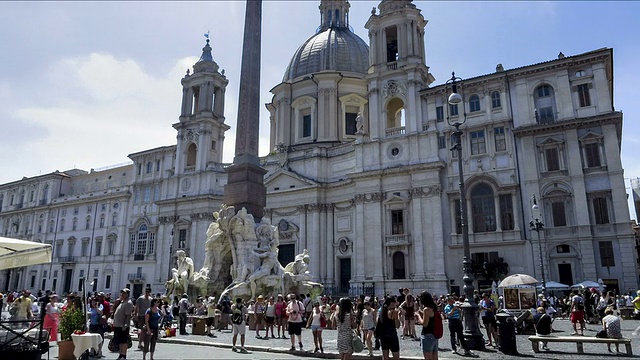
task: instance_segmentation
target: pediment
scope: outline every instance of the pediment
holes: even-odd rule
[[[391,194],[383,203],[383,204],[400,203],[406,203],[410,200],[408,198],[404,197],[398,193],[391,193]]]
[[[308,188],[313,188],[318,187],[318,183],[312,180],[282,168],[277,170],[265,179],[265,186],[268,191],[278,191],[291,189]]]
[[[598,140],[602,139],[603,137],[603,135],[596,133],[592,131],[588,131],[588,132],[579,138],[579,141]]]
[[[177,227],[181,226],[182,225],[189,225],[193,222],[189,220],[184,218],[180,218],[180,219],[176,221],[174,225]]]
[[[564,139],[549,136],[544,138],[540,141],[538,142],[537,146],[542,147],[540,146],[557,145],[562,144],[564,143]]]

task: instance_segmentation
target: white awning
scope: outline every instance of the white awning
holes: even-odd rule
[[[0,237],[0,270],[27,266],[51,262],[52,254],[52,246],[48,244],[10,238]]]

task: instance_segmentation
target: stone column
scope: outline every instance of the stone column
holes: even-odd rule
[[[228,182],[225,186],[224,197],[225,204],[234,206],[238,209],[245,207],[249,213],[254,216],[256,223],[262,218],[266,200],[266,189],[263,182],[263,178],[267,171],[260,166],[258,152],[260,93],[261,29],[262,0],[252,0],[246,2],[246,8],[239,96],[234,164],[227,169],[228,177]]]

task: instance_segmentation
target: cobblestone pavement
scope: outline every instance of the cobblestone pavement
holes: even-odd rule
[[[476,358],[483,359],[514,359],[525,358],[550,359],[564,359],[613,358],[622,356],[609,353],[605,344],[584,344],[585,355],[578,355],[576,344],[567,344],[549,343],[550,351],[541,352],[536,354],[532,352],[531,343],[527,339],[528,335],[517,335],[517,346],[520,356],[512,356],[503,354],[496,348],[489,347],[484,351],[475,351]],[[304,352],[297,351],[293,353],[289,353],[290,339],[255,339],[255,331],[247,330],[246,347],[254,352],[264,352],[264,358],[288,358],[285,354],[293,354],[300,357],[321,357],[313,353],[314,346],[311,330],[304,329],[303,337]],[[193,335],[179,336],[159,340],[164,343],[191,345],[209,345],[224,349],[222,356],[214,358],[224,359],[227,353],[231,357],[231,349],[232,335],[230,331],[215,332],[217,338]],[[634,357],[640,357],[640,338],[631,334],[640,325],[640,321],[632,320],[622,320],[622,329],[624,337],[633,339],[632,345]],[[410,339],[400,340],[400,353],[402,358],[422,358],[420,342]],[[324,330],[323,335],[324,348],[326,357],[337,358],[337,334],[335,330]],[[445,321],[445,333],[439,344],[440,351],[439,358],[444,359],[454,359],[463,358],[463,356],[451,353],[448,329]],[[573,332],[572,325],[568,320],[559,319],[554,322],[554,335],[567,336]],[[602,326],[596,325],[588,325],[584,336],[595,336]],[[366,350],[353,358],[368,358]],[[374,350],[374,354],[378,359],[382,352]],[[626,349],[621,345],[620,349],[623,353]],[[611,348],[615,352],[615,345]],[[484,329],[481,330],[486,337]]]

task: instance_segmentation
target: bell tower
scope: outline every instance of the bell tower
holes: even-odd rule
[[[372,12],[365,26],[369,30],[370,48],[370,66],[367,77],[369,89],[369,112],[375,121],[370,124],[370,140],[381,139],[399,134],[409,134],[423,131],[422,114],[419,91],[427,87],[435,80],[425,63],[424,30],[427,23],[420,11],[410,0],[383,0]]]
[[[224,70],[219,73],[219,66],[213,59],[209,43],[208,34],[206,34],[207,39],[200,58],[193,67],[193,74],[188,70],[182,79],[183,93],[179,122],[172,126],[178,131],[176,153],[175,174],[182,174],[186,172],[202,171],[206,169],[208,162],[222,162],[222,151],[225,131],[230,127],[224,123],[224,105],[226,88],[228,81],[224,75]]]

